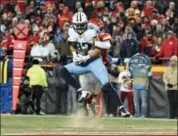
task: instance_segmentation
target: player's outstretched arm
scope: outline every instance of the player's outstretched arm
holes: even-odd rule
[[[101,55],[101,51],[100,48],[96,47],[95,44],[96,42],[100,42],[99,41],[98,37],[94,37],[93,40],[94,41],[93,44],[94,42],[93,49],[91,52],[89,52],[90,57],[96,57]]]
[[[98,48],[94,48],[90,53],[89,51],[89,54],[91,58],[94,57],[100,56],[101,52],[102,51]]]
[[[108,41],[95,41],[95,46],[101,49],[109,49],[111,46],[109,39]]]

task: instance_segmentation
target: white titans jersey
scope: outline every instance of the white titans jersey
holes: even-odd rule
[[[93,38],[97,36],[99,34],[94,30],[89,28],[82,33],[81,35],[76,32],[73,27],[70,27],[68,33],[69,36],[68,41],[71,42],[77,42],[77,52],[83,55],[87,55],[89,50],[91,50],[91,48],[93,44]]]

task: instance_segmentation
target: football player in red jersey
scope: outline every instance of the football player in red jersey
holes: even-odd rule
[[[89,25],[90,29],[94,29],[95,30],[99,33],[98,36],[99,41],[97,42],[95,42],[95,46],[96,46],[101,49],[101,54],[102,60],[108,70],[109,74],[115,77],[118,77],[119,73],[116,69],[115,71],[115,66],[113,65],[109,59],[108,54],[108,50],[111,46],[110,42],[111,40],[111,35],[108,33],[106,33],[102,30],[104,30],[104,26],[103,22],[99,19],[97,18],[93,18],[92,20],[91,18]],[[90,115],[94,113],[95,113],[95,107],[94,105],[96,104],[95,99],[98,99],[99,102],[101,98],[101,96],[100,94],[102,85],[101,84],[93,74],[89,73],[84,75],[81,80],[81,86],[86,90],[90,92],[90,96],[88,98],[86,102],[86,106],[88,111]],[[113,114],[112,111],[109,111],[107,106],[106,105],[106,109],[105,113],[109,115],[109,114]]]
[[[103,22],[99,19],[98,18],[94,18],[90,20],[91,25],[92,25],[99,28],[99,33],[98,35],[100,41],[102,41],[97,43],[96,41],[95,46],[96,46],[102,49],[101,52],[101,54],[103,62],[108,70],[109,74],[110,74],[115,77],[118,77],[119,73],[119,71],[117,71],[117,69],[116,65],[113,65],[111,61],[110,59],[109,61],[108,50],[111,46],[111,38],[112,38],[110,34],[109,33],[105,33],[104,30],[104,26]]]

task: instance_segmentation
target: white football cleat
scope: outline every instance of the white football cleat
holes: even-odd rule
[[[119,113],[122,115],[120,116],[126,117],[124,118],[130,117],[130,113],[126,110],[124,106],[120,106],[119,109]]]
[[[83,90],[79,91],[78,90],[79,96],[78,102],[81,103],[83,102],[89,97],[90,93],[90,92]]]

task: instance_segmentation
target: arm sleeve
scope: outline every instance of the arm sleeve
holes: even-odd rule
[[[111,46],[110,41],[102,41],[104,42],[100,41],[95,41],[95,46],[102,49],[109,49]]]

